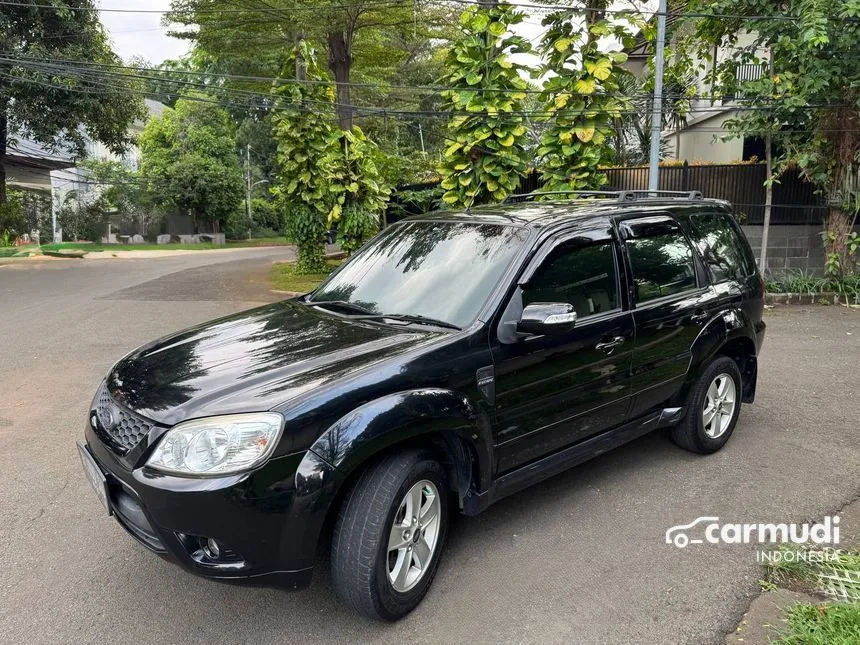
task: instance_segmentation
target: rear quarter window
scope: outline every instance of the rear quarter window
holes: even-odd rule
[[[691,236],[701,252],[713,280],[718,283],[727,280],[740,280],[755,274],[756,270],[755,262],[748,244],[727,214],[720,212],[695,213],[689,217],[690,231]]]

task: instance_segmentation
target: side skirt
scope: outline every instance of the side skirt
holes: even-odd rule
[[[497,501],[556,475],[652,431],[677,424],[683,418],[684,408],[665,408],[648,413],[644,416],[533,462],[496,479],[488,490],[482,493],[470,492],[464,502],[463,513],[467,515],[475,515],[481,512]]]

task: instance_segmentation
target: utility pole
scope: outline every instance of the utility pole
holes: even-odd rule
[[[659,189],[659,164],[662,122],[662,104],[665,36],[666,32],[667,0],[660,0],[658,5],[657,22],[657,30],[655,46],[655,70],[650,150],[648,191],[655,191]]]
[[[246,144],[246,210],[248,221],[248,238],[250,241],[252,234],[252,225],[251,202],[251,181],[250,158],[250,144]]]
[[[768,127],[765,138],[766,182],[765,204],[759,265],[760,273],[765,276],[767,269],[767,253],[769,241],[769,230],[772,211],[773,195],[773,171],[772,148],[772,132],[773,118],[768,118]],[[769,49],[769,76],[773,80],[774,72],[774,66],[773,45]]]

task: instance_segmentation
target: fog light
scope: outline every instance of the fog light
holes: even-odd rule
[[[220,558],[221,550],[219,544],[213,538],[208,538],[205,543],[204,547],[204,551],[207,557],[214,560],[218,560]]]

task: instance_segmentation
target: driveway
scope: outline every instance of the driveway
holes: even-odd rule
[[[646,437],[504,501],[476,518],[455,518],[445,556],[430,595],[414,613],[396,625],[382,625],[358,618],[334,600],[323,561],[309,591],[298,593],[229,586],[195,578],[140,548],[104,513],[81,471],[73,441],[81,437],[88,404],[101,377],[114,361],[139,344],[191,324],[275,299],[265,283],[270,263],[291,253],[282,248],[245,250],[214,256],[201,253],[154,260],[74,261],[0,267],[0,632],[7,643],[87,642],[262,643],[302,642],[455,643],[462,642],[719,643],[734,626],[757,590],[760,573],[751,547],[698,545],[682,550],[663,544],[666,528],[710,514],[732,522],[801,521],[833,512],[860,495],[860,443],[857,439],[860,343],[860,312],[833,307],[785,308],[769,312],[757,403],[744,407],[737,431],[723,452],[704,458],[677,449],[662,432]]]

